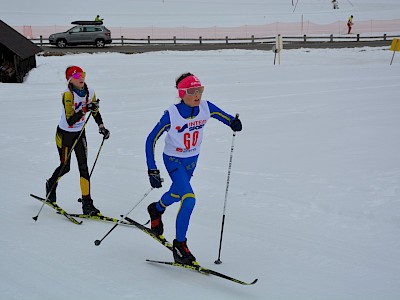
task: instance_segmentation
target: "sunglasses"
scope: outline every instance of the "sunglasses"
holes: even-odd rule
[[[186,88],[181,88],[178,90],[182,90],[186,91],[186,94],[189,95],[195,95],[197,93],[202,94],[204,90],[204,86],[198,86],[200,87]]]
[[[72,74],[72,78],[77,79],[81,78],[81,77],[85,78],[86,76],[86,72],[77,72]]]

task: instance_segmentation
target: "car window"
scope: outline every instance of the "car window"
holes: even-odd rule
[[[82,31],[82,27],[78,26],[76,26],[72,28],[69,30],[69,32],[74,33],[78,33]]]
[[[88,32],[95,32],[96,30],[96,28],[94,27],[85,27],[85,31]]]
[[[96,27],[95,30],[98,31],[102,31],[102,29],[98,27]]]

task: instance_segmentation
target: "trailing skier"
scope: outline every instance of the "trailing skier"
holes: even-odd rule
[[[95,91],[87,86],[85,82],[86,73],[78,66],[69,66],[65,72],[68,85],[62,96],[62,101],[63,107],[60,121],[56,131],[56,144],[60,159],[60,163],[46,183],[46,197],[47,201],[55,203],[57,199],[56,194],[58,183],[62,176],[69,172],[70,166],[71,152],[74,151],[77,159],[80,176],[80,184],[82,195],[82,209],[84,214],[91,215],[96,215],[101,212],[93,205],[93,201],[90,194],[90,179],[87,162],[87,145],[85,133],[86,118],[88,118],[87,113],[90,112],[93,116],[99,128],[99,133],[103,135],[105,139],[109,139],[110,133],[104,126],[102,118],[99,109],[99,101],[96,97]]]
[[[178,104],[173,105],[166,110],[160,120],[147,137],[146,144],[146,157],[150,183],[153,188],[162,188],[162,181],[154,157],[155,146],[157,141],[163,133],[167,132],[163,154],[164,163],[172,181],[172,185],[159,201],[149,204],[148,209],[151,220],[151,228],[156,235],[162,236],[164,230],[162,219],[162,215],[167,207],[176,202],[181,203],[176,220],[176,236],[173,242],[173,256],[176,263],[188,265],[197,265],[196,259],[187,246],[187,240],[186,236],[191,215],[195,205],[196,197],[191,185],[190,181],[197,164],[205,126],[210,117],[214,118],[231,127],[232,131],[242,131],[242,125],[240,120],[225,112],[209,101],[202,99],[204,88],[199,79],[191,73],[184,73],[176,79],[176,86],[180,100]]]

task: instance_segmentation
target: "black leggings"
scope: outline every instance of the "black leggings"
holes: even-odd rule
[[[60,164],[55,170],[49,181],[50,187],[56,182],[64,175],[70,171],[70,167],[71,155],[68,157],[72,147],[79,136],[80,132],[69,132],[61,129],[57,126],[56,137],[56,143],[60,159]],[[83,131],[82,135],[75,145],[74,150],[78,164],[79,171],[81,179],[81,185],[82,195],[86,196],[90,195],[90,181],[88,168],[87,161],[87,144],[86,140],[85,131]]]

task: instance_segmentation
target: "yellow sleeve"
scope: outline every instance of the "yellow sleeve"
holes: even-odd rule
[[[63,94],[63,99],[62,99],[65,112],[66,118],[67,120],[74,115],[75,112],[73,104],[73,95],[71,94],[72,93],[68,91]]]
[[[102,117],[100,113],[99,108],[97,108],[97,110],[92,113],[93,116],[97,125],[99,125],[103,124],[103,122]],[[97,93],[93,92],[93,95],[91,99],[92,102],[97,102],[97,99],[96,94]]]
[[[96,102],[97,101],[96,94],[94,91],[93,94],[91,101],[94,102]]]

